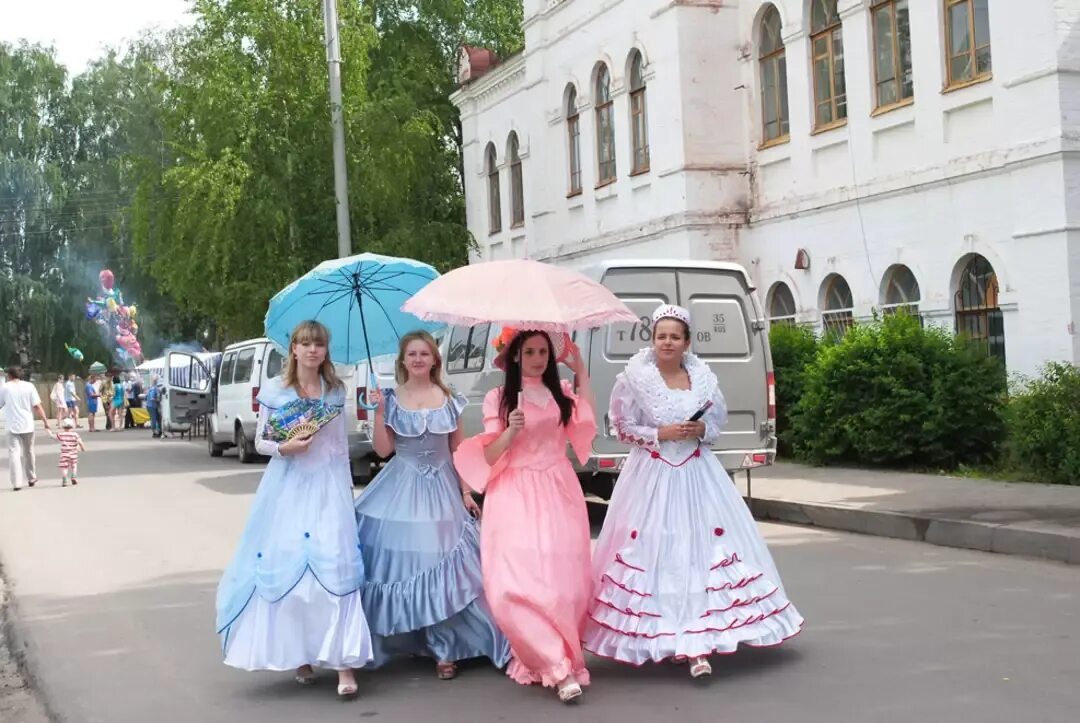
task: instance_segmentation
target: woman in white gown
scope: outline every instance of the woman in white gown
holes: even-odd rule
[[[294,670],[298,684],[314,682],[314,666],[338,671],[338,696],[351,698],[357,691],[353,670],[367,664],[372,658],[372,643],[362,604],[363,565],[354,510],[344,413],[345,392],[326,353],[330,337],[325,327],[315,322],[303,322],[293,331],[285,373],[266,382],[258,396],[260,406],[256,450],[271,458],[258,488],[248,521],[233,559],[223,575],[217,591],[217,624],[226,664],[246,670]],[[320,400],[339,414],[311,437],[276,443],[263,438],[269,415],[298,399]]]
[[[726,406],[715,374],[690,351],[690,312],[670,305],[660,307],[653,316],[653,347],[635,354],[618,378],[611,399],[610,418],[622,441],[634,446],[619,477],[593,557],[595,592],[587,621],[584,648],[596,655],[636,665],[668,659],[689,659],[692,677],[711,674],[708,655],[734,652],[740,644],[762,648],[779,644],[800,632],[803,620],[785,594],[777,569],[753,519],[727,473],[709,449],[726,422]]]

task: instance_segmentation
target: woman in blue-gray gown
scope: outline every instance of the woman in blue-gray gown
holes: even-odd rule
[[[494,623],[483,595],[478,522],[481,511],[454,471],[451,453],[461,439],[458,418],[467,401],[452,393],[441,380],[442,362],[436,341],[427,333],[417,332],[403,336],[396,366],[397,390],[373,394],[371,400],[376,406],[373,435],[376,453],[383,457],[395,455],[355,503],[359,536],[367,576],[363,590],[364,608],[372,634],[375,657],[373,665],[382,665],[395,655],[414,655],[435,658],[438,678],[451,679],[457,675],[456,661],[487,656],[500,669],[509,661],[509,644]]]

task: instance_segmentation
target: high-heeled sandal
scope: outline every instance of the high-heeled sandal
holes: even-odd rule
[[[711,675],[712,671],[711,665],[706,658],[702,656],[693,659],[691,662],[690,674],[692,678],[698,678]]]
[[[309,686],[315,684],[315,673],[310,667],[305,673],[298,669],[294,677],[296,683],[302,686]]]
[[[358,685],[354,682],[352,683],[339,683],[337,687],[337,695],[340,700],[350,700],[354,698],[358,695]]]
[[[573,702],[581,696],[583,691],[579,683],[571,677],[569,677],[557,685],[558,696],[561,702],[566,703]]]
[[[438,662],[436,665],[436,673],[439,680],[451,680],[455,678],[458,672],[456,664],[452,662]]]

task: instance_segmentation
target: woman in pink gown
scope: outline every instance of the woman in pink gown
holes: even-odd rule
[[[589,378],[579,351],[562,335],[556,340],[571,353],[566,363],[575,371],[577,394],[570,383],[559,380],[555,347],[547,333],[527,331],[515,334],[500,352],[496,364],[506,372],[504,385],[489,392],[484,401],[484,432],[462,443],[455,454],[455,464],[463,479],[477,491],[486,493],[481,538],[481,555],[485,594],[497,625],[510,641],[513,656],[506,673],[521,685],[539,683],[556,689],[565,703],[578,697],[590,680],[580,642],[591,595],[590,558],[590,530],[584,494],[565,449],[568,441],[582,463],[588,457],[596,430]]]

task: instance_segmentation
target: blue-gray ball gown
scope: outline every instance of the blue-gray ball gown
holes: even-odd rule
[[[272,457],[262,478],[235,556],[223,575],[217,594],[217,624],[227,665],[249,670],[292,670],[306,664],[337,670],[362,667],[371,659],[371,643],[362,604],[363,563],[358,544],[344,414],[340,414],[317,433],[306,454],[293,457]],[[264,386],[259,396],[260,408],[257,449],[262,454],[274,455],[277,445],[261,438],[269,414],[298,397],[294,389],[284,388],[276,377]],[[323,402],[341,409],[345,403],[343,389],[324,391]]]
[[[394,431],[396,454],[362,494],[355,505],[366,576],[363,592],[364,609],[372,632],[375,666],[385,664],[393,655],[419,655],[448,663],[486,656],[499,668],[509,660],[509,644],[494,623],[483,595],[478,524],[464,508],[459,480],[453,465],[449,441],[467,401],[457,395],[438,409],[413,411],[400,407],[393,391],[387,391],[384,421]]]

